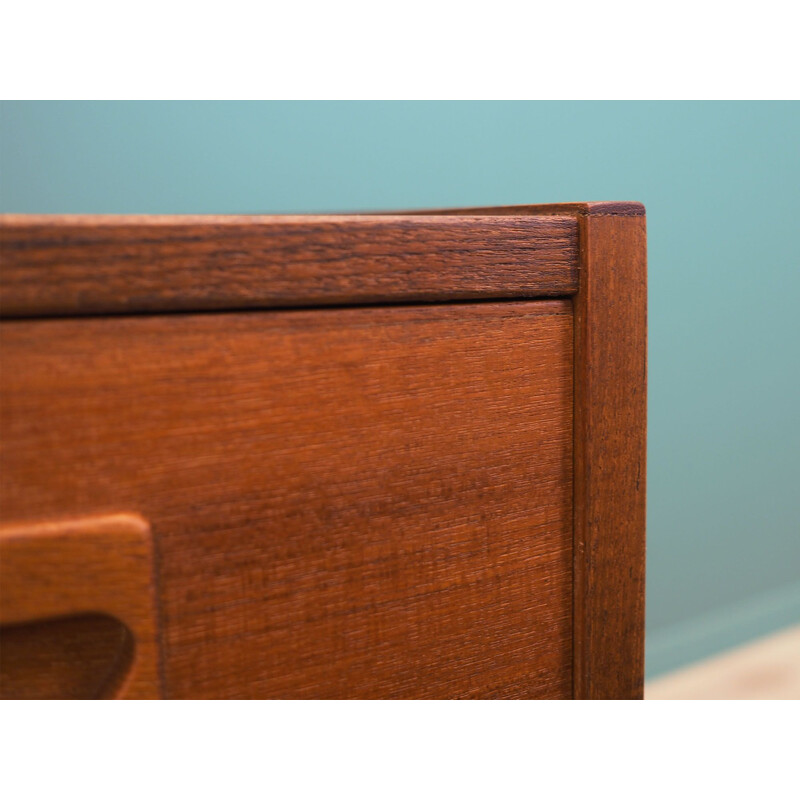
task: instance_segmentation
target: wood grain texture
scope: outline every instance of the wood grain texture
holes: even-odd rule
[[[51,478],[55,471],[83,475],[85,486],[66,477],[66,503],[51,504],[53,515],[70,506],[75,513],[85,513],[80,497],[107,513],[122,507],[110,495],[135,503],[123,507],[168,517],[162,542],[181,542],[167,575],[182,587],[169,601],[171,624],[165,630],[166,653],[179,654],[172,692],[256,692],[255,696],[564,696],[544,674],[512,689],[511,672],[492,689],[486,681],[486,655],[472,640],[465,658],[477,665],[471,685],[462,659],[448,679],[439,671],[426,695],[413,665],[425,664],[418,635],[429,603],[450,622],[440,625],[453,636],[457,629],[437,582],[463,569],[484,568],[475,559],[477,534],[468,524],[462,537],[448,526],[464,526],[436,493],[441,489],[468,496],[464,513],[480,514],[472,473],[483,475],[478,450],[470,450],[462,469],[446,432],[428,430],[429,461],[418,463],[428,445],[413,440],[413,430],[401,424],[403,435],[392,434],[382,418],[356,413],[358,423],[379,432],[377,454],[356,454],[358,442],[344,435],[345,450],[335,451],[335,407],[324,403],[317,419],[314,383],[302,389],[310,373],[347,409],[343,386],[364,359],[377,368],[384,356],[369,354],[382,341],[375,317],[344,344],[325,325],[332,311],[314,311],[307,338],[294,329],[268,328],[262,354],[269,359],[286,347],[277,375],[291,389],[281,401],[267,391],[268,408],[278,408],[284,424],[292,431],[290,401],[299,403],[304,436],[292,432],[283,449],[267,408],[252,410],[264,391],[253,371],[238,372],[242,358],[249,364],[261,341],[243,334],[239,322],[260,315],[222,315],[204,334],[179,327],[196,323],[129,320],[146,326],[148,349],[127,343],[120,332],[94,352],[87,338],[76,353],[64,353],[65,343],[35,336],[27,355],[37,356],[37,348],[53,347],[47,370],[39,369],[39,404],[27,413],[19,383],[16,413],[39,450],[37,471],[30,453],[16,464],[29,465],[16,488]],[[644,633],[644,475],[646,414],[646,246],[644,208],[638,203],[581,203],[411,212],[405,215],[305,218],[2,218],[0,308],[9,316],[353,304],[578,294],[574,298],[574,658],[564,669],[574,680],[575,697],[641,697]],[[423,494],[441,512],[435,530],[446,532],[439,551],[448,564],[433,571],[427,565],[421,523],[415,515],[409,551],[420,563],[411,562],[388,578],[369,559],[379,546],[368,537],[365,520],[373,504],[382,512],[380,529],[388,532],[379,558],[396,565],[400,551],[392,536],[392,519],[399,518],[405,531],[405,507],[375,475],[373,484],[357,475],[360,462],[394,476],[414,495],[416,478],[431,487]],[[499,439],[508,434],[496,413],[511,398],[502,382],[491,383],[491,366],[483,365],[497,401],[470,394],[460,399],[455,373],[469,365],[462,354],[423,369],[431,386],[402,401],[412,422],[421,415],[411,407],[429,396],[453,391],[442,422],[461,432],[460,446],[472,436],[485,404]],[[245,551],[245,519],[269,520],[264,530],[276,541],[280,503],[276,489],[257,489],[253,476],[263,469],[279,485],[281,471],[301,485],[290,493],[290,529],[296,532],[277,558],[285,591],[273,606],[289,620],[284,627],[238,616],[268,599],[277,567],[267,567],[258,560],[277,544],[255,546],[253,562],[235,556]],[[337,579],[320,587],[321,609],[332,604],[344,620],[332,623],[327,611],[311,617],[300,599],[314,594],[301,579],[306,555],[297,541],[313,541],[309,514],[323,527],[345,519],[344,543],[330,540],[335,554],[324,557],[316,550],[308,578],[334,570]],[[177,415],[177,394],[162,411],[154,406],[172,379],[188,394],[192,385],[213,387],[206,414],[190,399],[180,436],[171,428]],[[280,642],[273,666],[279,672],[298,657],[306,684],[299,687],[285,673],[283,679],[258,675],[256,657],[273,640]],[[242,446],[241,459],[211,441],[216,415],[223,422],[219,439],[231,430],[237,442],[251,423],[255,441]],[[207,609],[201,603],[201,576],[187,604],[190,564],[201,563],[200,575],[218,590]],[[309,656],[305,637],[293,649],[287,643],[293,631],[307,628],[328,644]],[[413,373],[401,372],[399,349],[379,374],[413,387]],[[232,556],[217,553],[227,528],[214,514],[233,510]],[[139,456],[125,468],[109,450],[115,434],[126,449],[134,435],[133,452]],[[70,388],[55,406],[72,409],[51,421],[47,396],[59,384]],[[405,591],[419,578],[424,589],[411,606],[392,581],[403,575]],[[412,637],[405,674],[397,671],[405,651],[397,636],[397,618]],[[182,443],[174,453],[159,439],[155,417]],[[478,606],[467,590],[456,581],[451,591],[467,591],[465,607],[477,621],[489,610]],[[326,504],[361,487],[349,517],[336,501],[331,512]],[[121,320],[96,320],[92,329],[99,344]],[[312,471],[311,430],[326,431],[318,450],[321,461]],[[230,463],[244,468],[244,496],[237,500],[236,478],[226,474]],[[432,334],[421,341],[400,337],[433,361]],[[505,519],[500,488],[490,504],[489,519]],[[488,624],[486,644],[499,648],[501,622]],[[190,520],[200,516],[200,543],[188,545]],[[215,369],[228,376],[234,404],[223,410],[226,393]],[[486,331],[468,330],[468,342],[486,336],[487,358],[495,339]],[[536,619],[560,613],[565,605],[536,606]],[[524,633],[535,662],[554,664]],[[370,685],[344,675],[346,668],[376,676]],[[343,662],[328,675],[321,664],[333,651]],[[521,595],[512,593],[510,619],[520,621]],[[532,556],[554,570],[555,549]],[[414,314],[461,314],[460,308],[413,310]],[[79,460],[100,447],[102,468]],[[155,443],[149,455],[136,431],[149,431]],[[60,456],[66,436],[79,466]],[[242,639],[216,654],[213,639]],[[232,667],[235,655],[246,664],[243,684]],[[30,359],[20,359],[13,376],[24,380]],[[478,316],[495,313],[493,305],[465,307]],[[351,353],[323,368],[323,354]],[[385,628],[392,640],[369,656]],[[524,556],[508,539],[508,563]],[[130,354],[136,364],[127,383],[123,363]],[[327,466],[348,478],[344,489],[330,476]],[[265,469],[273,450],[256,452],[267,441],[280,456]],[[537,399],[521,393],[515,398],[531,410]],[[89,372],[79,378],[65,373],[79,364]],[[501,337],[497,347],[510,354],[514,343]],[[455,477],[445,479],[437,472],[438,459]],[[169,471],[164,488],[147,482]],[[352,606],[368,584],[367,605]],[[505,614],[504,595],[496,595],[497,613]],[[327,492],[316,497],[309,475]],[[502,304],[503,314],[514,316],[515,303]],[[549,481],[531,465],[528,477]],[[212,463],[226,476],[219,478],[205,467]],[[208,352],[199,371],[197,348]],[[142,379],[143,409],[134,378]],[[94,359],[105,366],[93,379]],[[453,329],[466,322],[447,316]],[[393,397],[402,390],[380,384]],[[176,487],[173,501],[161,496]]]
[[[579,292],[575,298],[575,495],[574,507],[575,557],[575,697],[593,699],[643,697],[644,655],[647,334],[646,221],[640,214],[613,214],[588,208],[581,218],[582,267]]]
[[[7,215],[0,217],[0,311],[7,317],[360,304],[570,295],[577,289],[578,248],[576,219],[566,216],[461,218],[457,216],[239,217],[76,217]]]
[[[59,521],[8,524],[0,527],[0,691],[3,697],[118,697],[141,699],[160,697],[159,654],[151,538],[148,523],[134,515],[119,514]],[[47,449],[37,448],[41,484],[63,479],[57,472],[41,471]],[[5,488],[16,484],[15,460],[2,458]],[[14,516],[17,502],[3,503],[3,517]],[[54,510],[27,506],[28,512],[53,514]],[[42,421],[30,418],[25,424],[37,427]],[[3,438],[10,431],[3,425]]]
[[[173,697],[479,697],[558,698],[572,695],[572,553],[573,325],[569,300],[437,306],[13,321],[1,323],[3,379],[0,385],[0,454],[6,475],[0,490],[0,507],[6,520],[133,510],[149,521],[157,548],[166,695]]]

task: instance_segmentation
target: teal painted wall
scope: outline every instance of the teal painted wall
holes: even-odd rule
[[[800,619],[800,235],[800,103],[539,103],[3,103],[0,127],[0,210],[9,212],[164,213],[218,213],[335,211],[590,200],[639,200],[647,204],[650,254],[650,382],[648,532],[648,673],[652,675]]]

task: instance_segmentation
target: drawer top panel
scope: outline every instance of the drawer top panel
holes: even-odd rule
[[[380,215],[319,216],[41,216],[6,215],[0,218],[0,311],[8,317],[214,310],[568,296],[578,291],[578,215],[567,206],[554,206],[549,214],[510,209]]]

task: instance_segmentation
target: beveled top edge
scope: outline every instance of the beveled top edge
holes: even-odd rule
[[[645,207],[641,202],[613,201],[551,204],[441,209],[423,209],[398,212],[360,212],[329,214],[152,214],[0,214],[0,226],[33,225],[65,226],[98,225],[131,225],[144,224],[153,225],[208,224],[223,225],[262,224],[305,224],[317,222],[346,222],[356,217],[362,222],[386,223],[387,221],[419,216],[441,216],[446,225],[459,217],[492,216],[544,216],[558,215],[575,216],[646,216]]]

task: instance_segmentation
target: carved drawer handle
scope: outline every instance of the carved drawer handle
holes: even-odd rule
[[[0,697],[36,698],[108,697],[145,699],[160,697],[158,629],[153,578],[152,540],[148,522],[128,513],[64,521],[0,526]]]

